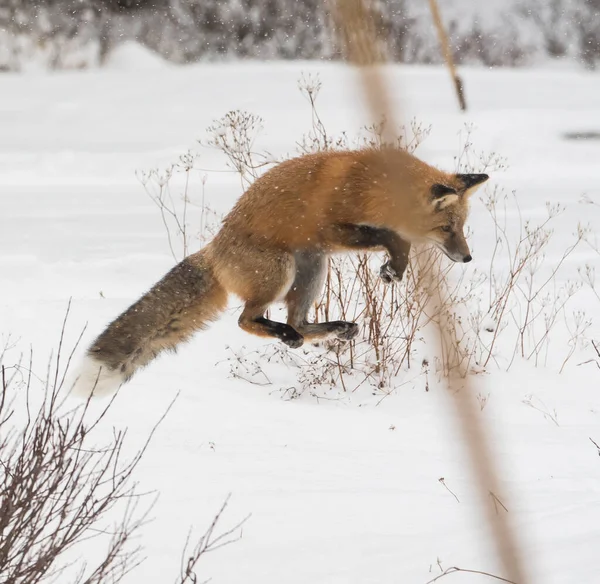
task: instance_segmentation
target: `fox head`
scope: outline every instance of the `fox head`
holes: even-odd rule
[[[434,224],[425,235],[425,239],[435,245],[450,259],[455,262],[469,262],[472,258],[464,233],[464,226],[468,211],[468,198],[490,177],[486,174],[457,174],[448,176],[448,180],[443,183],[437,182],[430,187],[429,202],[430,221]]]

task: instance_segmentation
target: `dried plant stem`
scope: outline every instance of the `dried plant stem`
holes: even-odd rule
[[[465,569],[457,567],[450,567],[441,574],[429,581],[425,584],[432,584],[452,574],[459,573],[464,573],[484,576],[492,579],[510,584],[518,584],[513,581],[484,571],[468,569]]]
[[[430,8],[442,50],[443,55],[451,75],[455,88],[460,107],[463,112],[467,109],[464,93],[464,87],[462,81],[457,72],[452,53],[448,36],[443,24],[437,0],[429,0]]]
[[[480,492],[482,504],[494,537],[497,551],[509,581],[525,584],[526,578],[516,534],[508,520],[508,514],[495,514],[487,499],[489,492],[501,493],[499,481],[495,470],[487,436],[479,419],[470,380],[466,375],[460,375],[463,366],[451,367],[452,363],[446,363],[444,369],[449,392],[453,397],[453,402]],[[335,5],[338,27],[342,33],[346,58],[357,66],[365,94],[374,120],[383,116],[391,120],[391,103],[387,86],[383,76],[375,66],[380,62],[373,24],[363,0],[337,0]],[[455,330],[448,321],[448,308],[442,301],[439,283],[441,275],[434,262],[425,282],[429,302],[439,311],[438,342],[440,348],[458,345]],[[390,177],[394,178],[394,173],[390,171]],[[459,391],[458,382],[463,385]]]
[[[243,532],[243,526],[250,517],[250,514],[231,528],[220,534],[215,533],[217,526],[221,520],[224,513],[228,506],[231,495],[228,495],[206,531],[199,539],[193,549],[189,550],[191,535],[188,535],[182,555],[180,574],[175,584],[196,584],[199,582],[196,572],[197,565],[202,557],[206,554],[236,542],[242,538]]]

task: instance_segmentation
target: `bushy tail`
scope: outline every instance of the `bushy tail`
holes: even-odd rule
[[[209,322],[216,319],[227,303],[227,293],[215,277],[204,252],[200,251],[183,260],[170,271],[141,298],[109,325],[94,342],[88,350],[73,387],[73,393],[86,397],[112,393],[132,377],[137,370],[145,366],[164,350],[173,350],[198,330],[206,327]]]

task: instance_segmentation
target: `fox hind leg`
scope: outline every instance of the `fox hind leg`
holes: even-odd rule
[[[303,335],[306,341],[324,340],[330,338],[337,338],[343,340],[350,340],[358,334],[358,326],[354,323],[342,321],[333,321],[321,323],[308,323],[307,319],[309,311],[322,287],[325,275],[327,258],[324,254],[317,252],[295,252],[296,275],[293,283],[286,297],[286,303],[288,311],[288,324]]]
[[[296,252],[292,254],[274,249],[246,244],[238,249],[235,244],[224,245],[219,252],[218,262],[221,266],[221,275],[231,283],[231,291],[243,298],[246,302],[238,323],[242,329],[254,335],[277,338],[292,348],[300,347],[307,340],[320,340],[328,338],[349,339],[354,338],[359,330],[356,324],[342,321],[311,324],[307,322],[308,312],[322,286],[326,264],[326,257],[323,253],[311,251]],[[286,324],[267,319],[264,315],[269,306],[284,296],[289,313]]]
[[[269,336],[277,338],[292,348],[297,348],[303,345],[304,337],[295,328],[288,324],[282,323],[265,318],[264,315],[270,303],[247,303],[238,321],[240,327],[247,332],[260,336]]]
[[[261,246],[248,245],[248,243],[232,242],[219,251],[218,263],[222,266],[221,273],[231,285],[231,290],[245,300],[245,305],[238,321],[240,328],[249,333],[259,336],[276,338],[293,348],[300,347],[304,341],[303,336],[290,325],[268,319],[265,314],[269,306],[285,296],[294,278],[294,260],[292,254],[279,250]]]

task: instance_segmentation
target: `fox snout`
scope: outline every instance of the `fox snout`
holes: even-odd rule
[[[472,260],[472,256],[465,238],[459,233],[454,232],[447,234],[447,237],[442,240],[436,238],[434,241],[435,245],[451,260],[458,263],[467,263]]]
[[[462,246],[454,248],[453,247],[448,247],[444,245],[440,246],[442,250],[447,256],[451,260],[458,263],[467,263],[471,261],[472,257],[468,248],[465,241],[464,247]]]
[[[446,248],[442,246],[438,246],[445,254],[448,258],[455,262],[460,263],[467,263],[472,261],[472,257],[470,253],[466,253],[454,251],[451,251]]]

